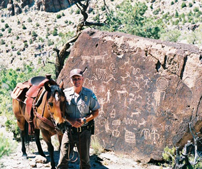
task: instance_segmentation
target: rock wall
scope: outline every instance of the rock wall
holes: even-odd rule
[[[8,10],[8,14],[11,15],[16,15],[24,11],[26,12],[29,8],[34,8],[36,10],[40,10],[48,12],[57,12],[59,11],[67,8],[74,4],[78,0],[24,0],[20,1],[14,0],[0,0],[0,9],[3,8],[7,8]],[[31,10],[33,9],[29,9]]]
[[[114,33],[102,32],[90,29],[85,29],[76,42],[66,63],[58,78],[58,83],[63,79],[65,83],[65,87],[71,86],[69,76],[70,69],[79,68],[84,69],[87,65],[88,69],[84,75],[85,79],[84,86],[91,88],[97,96],[101,106],[99,116],[96,120],[96,129],[95,134],[104,148],[131,155],[131,157],[141,161],[148,161],[152,159],[158,160],[162,159],[162,153],[165,146],[183,146],[191,136],[188,129],[188,123],[192,121],[192,127],[199,131],[201,127],[201,114],[202,108],[201,101],[202,91],[201,74],[202,72],[201,53],[198,48],[192,45],[181,44],[158,41],[120,33]]]

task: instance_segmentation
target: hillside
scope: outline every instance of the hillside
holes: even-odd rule
[[[41,66],[48,62],[54,63],[55,59],[55,53],[52,48],[56,47],[60,49],[64,43],[74,35],[76,30],[76,26],[82,18],[82,16],[75,4],[72,7],[53,13],[35,10],[30,7],[30,10],[14,16],[8,16],[8,11],[6,8],[2,8],[0,12],[1,13],[0,36],[0,60],[1,68],[11,68],[16,69],[21,67],[25,64],[32,64],[34,67]],[[195,0],[175,0],[171,1],[163,0],[144,0],[148,8],[145,14],[147,17],[151,17],[162,22],[164,25],[164,30],[161,34],[161,39],[164,40],[186,43],[191,43],[200,47],[202,34],[199,28],[202,18],[200,15],[202,12],[202,2]],[[98,16],[101,22],[106,21],[106,10],[103,8],[104,4],[102,0],[94,1],[94,0],[90,3],[88,12],[89,16],[88,21],[96,21]],[[115,0],[107,0],[106,2],[110,10],[118,10],[122,1]],[[131,1],[132,5],[138,2],[136,1]]]

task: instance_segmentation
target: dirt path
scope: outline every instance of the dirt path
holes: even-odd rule
[[[0,160],[0,168],[3,169],[30,169],[34,168],[45,169],[50,169],[50,160],[49,156],[45,142],[41,139],[42,146],[44,151],[47,158],[44,158],[36,154],[36,146],[34,141],[30,142],[30,144],[26,146],[28,157],[28,159],[24,159],[22,158],[21,147],[21,143],[18,143],[18,145],[15,153],[13,153],[8,156],[3,156]],[[114,152],[104,152],[106,153],[102,153],[98,156],[92,153],[91,154],[90,158],[91,162],[91,169],[144,169],[162,169],[167,167],[160,167],[158,166],[145,164],[145,165],[136,162],[131,159],[124,157],[126,156],[121,156],[121,157],[114,154]],[[69,169],[79,169],[79,160],[77,160],[77,161],[73,163],[69,163]],[[60,152],[56,151],[54,153],[55,160],[56,166],[59,158],[59,153]],[[54,149],[56,150],[57,148]]]

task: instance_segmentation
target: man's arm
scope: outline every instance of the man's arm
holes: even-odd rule
[[[92,111],[92,112],[89,116],[85,117],[86,121],[86,123],[89,122],[98,116],[99,112],[98,108],[97,110]],[[84,120],[82,117],[81,121],[82,125],[84,124]]]

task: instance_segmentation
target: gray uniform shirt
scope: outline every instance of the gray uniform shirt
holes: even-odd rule
[[[100,108],[100,106],[95,95],[90,89],[83,87],[80,93],[78,94],[74,92],[73,87],[64,89],[64,90],[67,102],[67,108],[66,112],[67,116],[71,117],[72,118],[81,118],[85,117],[91,113],[91,111],[92,111],[96,110]]]

